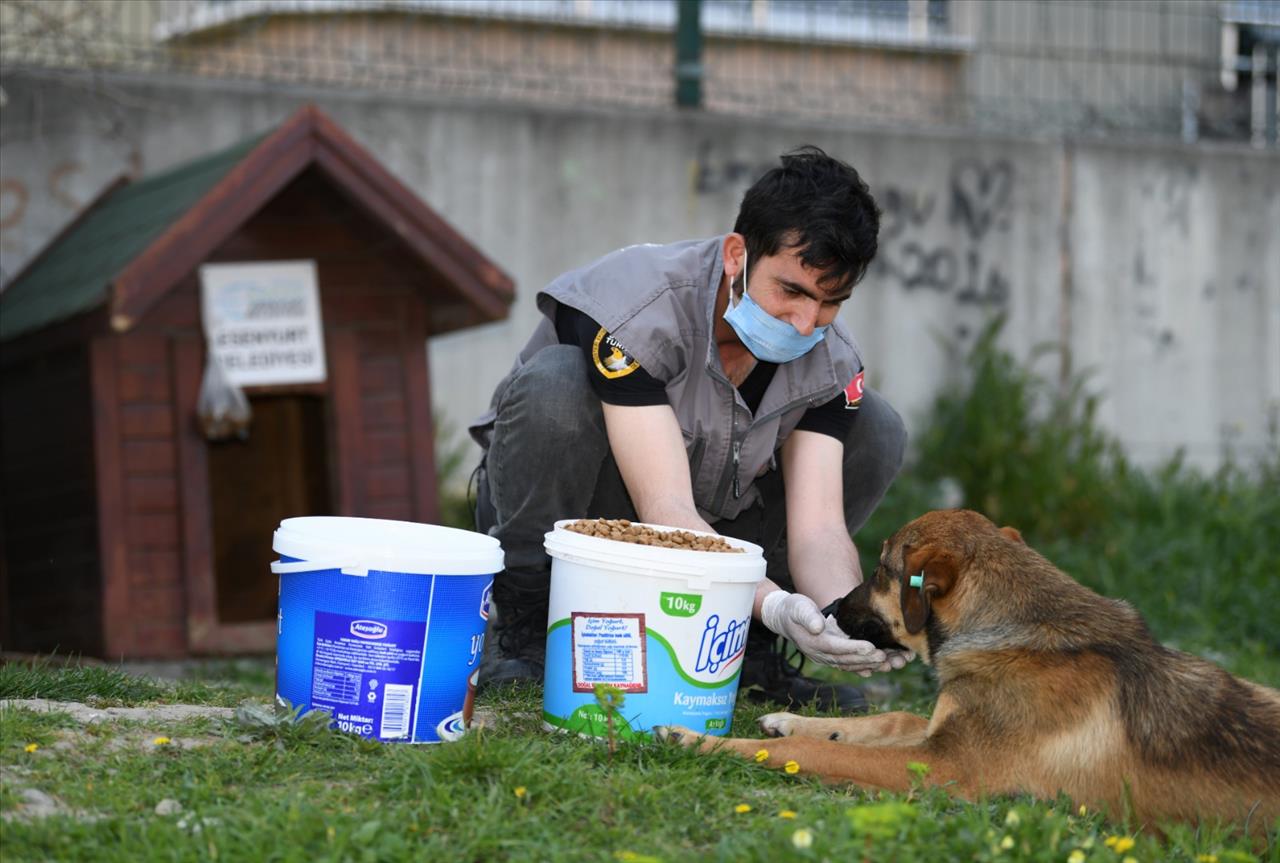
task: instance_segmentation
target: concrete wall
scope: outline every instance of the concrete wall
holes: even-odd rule
[[[1184,446],[1194,463],[1211,467],[1228,443],[1244,456],[1263,451],[1269,419],[1280,413],[1280,186],[1280,157],[1236,148],[1124,146],[910,134],[655,111],[580,111],[371,98],[327,93],[310,96],[450,221],[515,277],[520,295],[508,321],[440,338],[429,345],[434,402],[455,431],[484,409],[491,389],[534,324],[533,294],[556,274],[620,246],[716,234],[730,229],[743,191],[784,149],[811,142],[853,163],[866,176],[885,211],[880,260],[842,314],[863,345],[869,380],[899,407],[912,425],[950,379],[957,353],[994,312],[1009,315],[1004,343],[1023,358],[1048,341],[1066,342],[1076,368],[1094,369],[1093,387],[1103,394],[1102,419],[1143,463],[1158,461]],[[113,176],[122,171],[149,173],[231,143],[280,121],[309,96],[211,84],[165,85],[117,78],[101,84],[6,76],[1,138],[0,261],[6,279]]]

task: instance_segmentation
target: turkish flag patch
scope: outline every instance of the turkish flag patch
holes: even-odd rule
[[[851,410],[855,410],[859,408],[863,397],[864,381],[864,372],[860,370],[846,387],[844,391],[846,402],[845,408]]]

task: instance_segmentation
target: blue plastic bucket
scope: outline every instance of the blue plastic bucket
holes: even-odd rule
[[[273,548],[280,557],[271,570],[280,576],[276,682],[278,704],[330,713],[333,728],[385,742],[432,743],[461,737],[469,723],[476,675],[481,658],[494,574],[502,569],[503,553],[497,540],[478,533],[432,525],[387,520],[338,517],[286,518],[274,533]]]
[[[542,717],[546,728],[591,736],[608,734],[609,720],[596,701],[595,686],[603,683],[621,691],[625,700],[613,723],[614,732],[625,738],[646,738],[654,725],[678,724],[712,735],[725,736],[731,724],[756,587],[765,576],[766,564],[760,546],[730,537],[720,537],[743,553],[728,553],[639,545],[567,531],[565,519],[545,536],[545,547],[552,560]],[[673,528],[647,525],[661,532]]]

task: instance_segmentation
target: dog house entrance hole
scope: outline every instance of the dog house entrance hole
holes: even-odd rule
[[[217,617],[224,624],[274,619],[277,612],[277,581],[270,571],[273,531],[284,517],[331,514],[326,413],[324,398],[315,396],[262,396],[250,398],[253,416],[249,439],[211,443],[207,451],[213,534],[212,541]]]

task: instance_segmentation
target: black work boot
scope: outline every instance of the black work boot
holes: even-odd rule
[[[784,705],[800,706],[815,703],[818,709],[827,712],[836,710],[845,715],[865,713],[868,709],[868,703],[861,689],[849,685],[817,680],[802,676],[804,657],[797,649],[794,653],[800,656],[799,666],[793,665],[786,653],[788,642],[776,636],[761,624],[753,622],[749,630],[739,687],[749,700],[760,702],[771,701]]]
[[[480,669],[478,686],[483,688],[520,683],[542,684],[544,672],[550,574],[547,569],[506,569],[495,577],[492,602],[496,608],[491,614],[492,627],[486,643]]]

